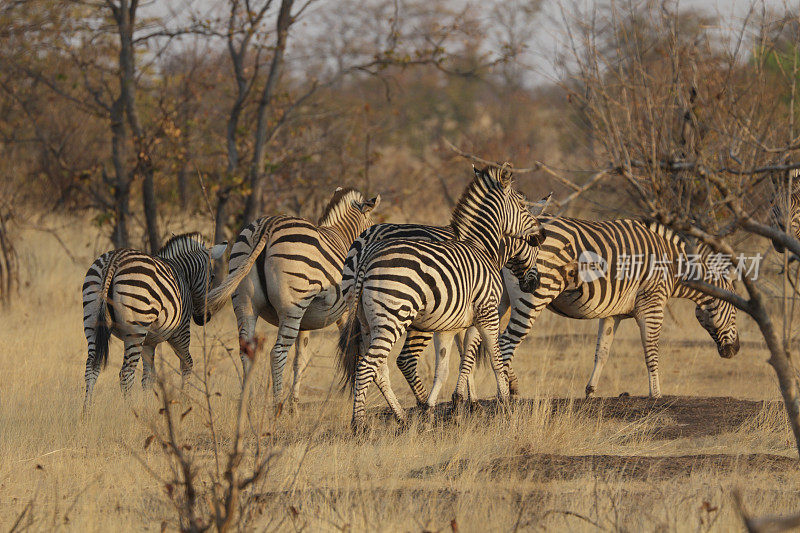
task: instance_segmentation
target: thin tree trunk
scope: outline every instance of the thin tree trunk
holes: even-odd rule
[[[145,171],[142,185],[143,203],[149,247],[151,252],[154,253],[159,250],[161,246],[160,242],[161,240],[158,225],[157,204],[154,185],[153,170],[149,165]]]
[[[114,226],[112,234],[112,242],[115,248],[124,248],[130,246],[127,222],[129,214],[130,178],[125,165],[128,138],[128,134],[123,115],[123,105],[121,99],[117,99],[113,104],[110,115],[112,138],[112,161],[115,173],[115,181],[113,185],[114,205]]]
[[[10,237],[6,221],[6,214],[0,211],[0,302],[5,304],[9,302],[12,295],[19,286],[17,255]]]
[[[154,252],[160,248],[160,233],[158,228],[157,209],[157,203],[154,184],[154,172],[149,155],[149,150],[144,141],[144,132],[136,110],[135,99],[135,64],[133,36],[138,0],[120,0],[118,7],[114,9],[120,40],[119,66],[120,86],[120,98],[124,105],[125,113],[133,134],[137,161],[137,170],[143,175],[142,188],[143,203],[148,241],[150,250]]]
[[[214,243],[222,243],[226,238],[226,224],[228,215],[227,210],[230,198],[231,191],[230,187],[220,188],[217,194],[217,203],[215,217],[215,222]],[[227,262],[222,258],[215,262],[213,267],[216,280],[223,280],[227,271]]]
[[[772,366],[776,373],[784,402],[790,426],[793,432],[797,451],[800,455],[800,389],[798,385],[797,375],[791,361],[789,346],[781,344],[759,294],[751,294],[751,307],[750,314],[757,323],[761,331],[770,352],[770,357],[767,362]]]
[[[263,170],[266,151],[266,145],[268,126],[267,112],[271,104],[274,91],[282,69],[288,30],[292,23],[291,12],[294,0],[282,0],[277,22],[277,40],[267,80],[263,89],[257,112],[257,127],[254,142],[254,152],[249,174],[250,194],[247,199],[243,216],[245,223],[257,218],[262,209],[261,200],[263,192]]]
[[[188,182],[188,162],[185,162],[181,167],[176,177],[179,201],[179,205],[182,210],[185,210],[188,206],[189,201]]]

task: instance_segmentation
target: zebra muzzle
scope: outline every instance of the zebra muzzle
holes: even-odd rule
[[[526,272],[523,277],[520,281],[520,286],[521,290],[528,293],[532,293],[538,288],[540,280],[540,276],[537,269],[531,269]]]
[[[723,344],[718,346],[718,351],[720,356],[727,359],[731,358],[738,353],[740,345],[737,338],[733,343],[729,343]]]

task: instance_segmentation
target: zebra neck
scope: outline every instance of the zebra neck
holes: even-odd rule
[[[351,210],[347,210],[334,217],[330,217],[319,225],[320,229],[324,228],[336,232],[349,247],[349,243],[352,243],[360,234],[364,229],[364,216]]]
[[[677,298],[681,298],[690,300],[694,302],[698,305],[703,305],[713,298],[712,297],[696,289],[687,286],[683,284],[682,280],[678,279],[673,292],[672,297]]]
[[[483,252],[489,259],[492,264],[497,265],[499,270],[504,265],[500,263],[500,243],[502,238],[499,229],[491,227],[491,224],[481,227],[474,228],[472,224],[466,227],[454,228],[456,240],[467,243]]]
[[[344,224],[340,225],[320,226],[321,234],[326,236],[328,240],[332,244],[338,241],[339,247],[343,247],[343,251],[346,253],[351,243],[357,238],[360,233],[356,228]]]

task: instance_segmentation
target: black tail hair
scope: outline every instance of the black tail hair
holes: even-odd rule
[[[108,360],[108,346],[111,333],[107,319],[108,299],[108,295],[121,253],[114,253],[110,258],[103,277],[101,287],[101,291],[98,297],[99,301],[97,313],[96,329],[95,334],[95,355],[93,363],[95,368],[101,367],[103,370],[107,366]]]
[[[361,324],[357,316],[357,306],[353,306],[346,323],[340,334],[337,353],[337,374],[339,375],[341,386],[340,390],[352,393],[357,364],[360,357],[361,331]]]
[[[108,326],[105,319],[106,302],[102,302],[100,306],[100,310],[98,314],[98,320],[95,335],[95,353],[94,364],[95,368],[102,365],[102,370],[106,368],[108,361],[108,355],[109,351],[108,347],[111,334],[110,328]]]

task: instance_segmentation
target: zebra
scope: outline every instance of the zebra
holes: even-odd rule
[[[587,397],[594,395],[617,328],[622,319],[635,318],[639,326],[649,377],[649,396],[656,398],[661,396],[658,368],[658,346],[666,303],[669,298],[684,298],[696,302],[696,318],[716,343],[719,355],[724,358],[732,358],[739,351],[739,338],[736,326],[736,308],[730,303],[708,296],[684,283],[687,279],[702,279],[711,284],[733,291],[733,286],[720,256],[701,243],[696,246],[696,254],[692,253],[692,243],[662,224],[628,219],[596,222],[570,218],[541,216],[540,220],[546,230],[546,237],[540,248],[537,264],[540,272],[540,284],[532,294],[513,290],[509,322],[499,342],[511,385],[518,381],[510,365],[516,348],[530,330],[545,306],[560,315],[578,319],[600,318],[593,370],[585,391]],[[456,404],[463,399],[474,360],[474,345],[465,356],[453,400]],[[627,258],[630,275],[622,276]],[[595,261],[600,268],[588,269],[589,261]]]
[[[342,283],[342,290],[350,304],[348,320],[339,337],[338,366],[344,382],[352,387],[354,400],[352,427],[357,433],[365,428],[365,399],[368,386],[374,379],[400,423],[405,422],[405,414],[390,385],[387,359],[392,346],[406,329],[428,332],[452,332],[476,326],[486,348],[491,351],[500,401],[507,402],[508,385],[502,370],[497,339],[499,324],[497,309],[503,290],[500,274],[499,249],[502,236],[519,237],[536,246],[543,236],[541,226],[528,210],[523,197],[511,187],[511,172],[507,163],[500,167],[488,167],[482,170],[474,169],[475,176],[462,195],[452,214],[451,225],[456,237],[452,240],[439,242],[405,239],[382,240],[371,243],[363,251],[354,280]]]
[[[792,169],[789,174],[785,183],[781,185],[776,184],[777,191],[771,203],[770,209],[771,217],[771,225],[792,236],[796,239],[800,241],[800,169]],[[773,246],[778,253],[784,253],[785,249],[783,245],[772,239]],[[791,254],[789,261],[798,260],[795,255]],[[789,231],[786,230],[787,219],[789,223]],[[789,187],[791,187],[792,193],[789,195]]]
[[[101,369],[107,365],[109,339],[112,334],[124,341],[124,358],[120,374],[120,385],[124,395],[129,394],[138,360],[143,357],[142,387],[151,387],[154,377],[154,353],[156,345],[166,340],[179,357],[183,380],[190,374],[193,364],[189,351],[191,317],[197,325],[202,325],[221,308],[255,261],[255,257],[249,257],[216,288],[208,291],[211,276],[209,270],[210,260],[221,258],[228,244],[220,244],[208,249],[199,233],[188,233],[172,237],[154,256],[131,249],[119,249],[102,254],[88,269],[82,289],[84,316],[84,330],[88,346],[88,356],[86,365],[84,411],[89,407],[95,383]],[[253,253],[263,250],[264,242],[259,242]]]
[[[351,285],[355,277],[363,250],[372,242],[393,239],[418,239],[437,242],[452,240],[455,236],[452,226],[433,226],[414,224],[383,223],[374,225],[366,229],[352,244],[344,263],[342,278],[344,284]],[[447,352],[452,349],[453,339],[444,333],[408,330],[405,342],[396,362],[412,390],[419,405],[425,408],[433,407],[439,390],[434,388],[429,395],[416,372],[418,358],[433,338],[437,360],[447,360]],[[528,269],[528,265],[535,264],[538,247],[530,246],[524,240],[507,237],[500,241],[498,264],[504,265],[502,276],[516,279],[516,290],[534,291],[538,283],[538,270]],[[436,384],[446,380],[447,366],[436,365],[437,377]],[[508,292],[504,291],[500,307],[502,316],[509,304]],[[461,350],[464,345],[464,333],[458,332],[453,335]],[[550,195],[536,203],[538,213],[542,210],[549,200]]]
[[[350,245],[363,230],[372,225],[371,212],[380,204],[380,194],[366,201],[360,192],[351,188],[337,188],[317,224],[301,218],[283,215],[264,217],[253,222],[241,231],[231,249],[229,268],[232,273],[251,254],[254,243],[266,235],[269,243],[258,255],[255,266],[233,294],[233,302],[242,349],[241,358],[244,372],[250,371],[250,360],[243,349],[253,341],[258,316],[278,327],[277,337],[271,352],[271,367],[274,397],[278,409],[282,407],[283,372],[290,347],[296,343],[294,366],[294,378],[290,398],[294,404],[299,398],[301,376],[309,361],[308,346],[310,331],[320,329],[339,321],[345,309],[340,289],[342,265]]]

